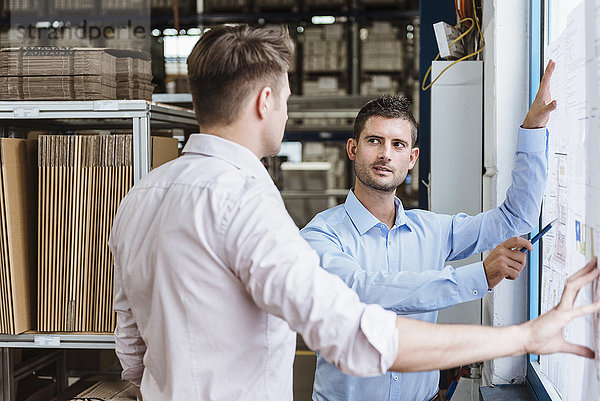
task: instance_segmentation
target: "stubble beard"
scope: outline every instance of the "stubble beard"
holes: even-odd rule
[[[370,174],[372,169],[375,165],[379,165],[382,163],[375,163],[371,165],[367,165],[359,164],[355,163],[355,174],[358,180],[366,187],[379,192],[388,193],[394,192],[404,181],[407,175],[407,171],[403,172],[401,171],[397,177],[391,182],[387,184],[379,182]],[[394,175],[397,171],[393,171]]]

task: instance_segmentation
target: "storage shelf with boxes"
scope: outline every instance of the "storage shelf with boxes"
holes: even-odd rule
[[[302,43],[302,95],[311,96],[342,96],[348,93],[348,46],[346,26],[342,23],[327,25],[307,26],[299,37]]]
[[[7,179],[0,188],[0,220],[6,216],[2,211],[10,211],[11,220],[0,226],[0,245],[4,251],[0,263],[0,299],[10,300],[0,306],[0,398],[14,401],[22,380],[30,370],[38,370],[43,363],[39,359],[20,365],[15,363],[15,357],[24,349],[53,349],[106,350],[114,349],[114,313],[112,309],[112,269],[106,239],[117,204],[128,188],[151,169],[178,156],[178,140],[171,137],[153,136],[174,131],[188,133],[196,131],[197,125],[194,113],[190,110],[138,100],[106,100],[102,101],[35,101],[0,102],[0,128],[4,135],[25,139],[0,138],[0,151],[8,156],[0,158],[0,177]],[[35,217],[32,224],[19,219],[15,208],[20,208],[25,216]],[[62,364],[58,369],[54,381],[60,383],[65,368]],[[89,290],[95,291],[101,303],[90,302]],[[33,173],[26,176],[25,167],[33,161]],[[57,384],[45,399],[56,393]]]
[[[193,111],[142,101],[113,101],[74,102],[0,102],[0,122],[6,135],[27,135],[40,144],[29,148],[36,155],[23,156],[19,165],[27,166],[27,160],[37,160],[37,185],[18,185],[14,181],[6,194],[23,193],[23,199],[37,194],[33,209],[25,215],[37,216],[37,224],[16,227],[12,224],[3,225],[2,235],[8,238],[6,249],[11,258],[28,256],[33,246],[38,256],[18,265],[2,263],[2,284],[10,283],[13,287],[1,285],[3,299],[14,300],[2,311],[3,321],[10,321],[11,311],[30,307],[37,291],[36,312],[29,321],[2,327],[2,332],[9,334],[30,333],[23,335],[1,335],[0,342],[1,347],[45,346],[59,347],[63,344],[74,347],[92,347],[96,339],[100,349],[107,346],[105,337],[87,337],[84,345],[73,337],[40,336],[40,332],[67,332],[110,333],[114,327],[114,316],[111,309],[112,285],[110,255],[105,245],[111,221],[119,201],[131,185],[154,167],[178,155],[178,140],[170,137],[151,137],[151,130],[182,129],[195,132],[196,122]],[[15,229],[29,233],[24,236],[38,239],[16,243]],[[2,141],[2,151],[7,151],[12,143]],[[103,290],[107,294],[95,296],[88,291]],[[105,133],[118,133],[122,135],[96,135],[99,128]],[[17,203],[9,197],[8,209]],[[22,290],[17,294],[13,293],[16,283]],[[2,170],[11,159],[3,158]],[[99,305],[93,299],[106,300]],[[93,206],[94,201],[107,204]],[[25,206],[33,202],[20,202]]]
[[[363,25],[360,30],[360,37],[361,41],[360,52],[361,83],[360,90],[361,95],[393,94],[406,94],[407,56],[405,33],[405,24],[394,24],[390,21],[378,21]]]

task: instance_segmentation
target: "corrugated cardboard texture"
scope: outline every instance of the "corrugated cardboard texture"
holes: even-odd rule
[[[151,167],[155,168],[174,159],[178,157],[178,141],[176,138],[168,137],[156,137],[152,136],[152,163]]]
[[[145,52],[114,49],[92,48],[25,47],[1,49],[0,54],[0,100],[94,100],[117,99],[140,99],[151,100],[153,88],[150,56]]]
[[[1,246],[2,272],[1,276],[2,286],[2,333],[17,334],[32,328],[32,303],[35,303],[35,292],[31,289],[35,278],[35,261],[34,252],[36,245],[35,214],[35,175],[31,168],[30,158],[34,157],[35,148],[31,145],[35,142],[20,139],[0,138],[1,175],[0,203],[0,216],[2,236]]]
[[[111,225],[119,203],[132,185],[132,135],[91,135],[87,136],[41,135],[39,139],[39,163],[40,179],[39,202],[40,206],[39,227],[40,239],[38,277],[38,331],[78,331],[111,332],[115,325],[115,316],[112,309],[113,289],[113,275],[112,256],[107,245]]]
[[[107,245],[110,228],[120,202],[132,185],[132,135],[39,135],[39,211],[38,228],[39,232],[38,269],[38,331],[112,332],[117,320],[112,308],[113,300],[113,260]],[[152,166],[156,167],[178,157],[178,140],[170,137],[152,137]]]

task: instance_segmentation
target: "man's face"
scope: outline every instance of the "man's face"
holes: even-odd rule
[[[347,150],[349,158],[355,162],[355,173],[359,182],[363,185],[371,189],[382,192],[393,192],[404,181],[409,170],[413,168],[420,150],[412,145],[411,123],[401,119],[390,119],[377,116],[373,116],[368,119],[357,142],[354,138],[348,139]]]
[[[287,110],[287,102],[291,93],[288,80],[287,73],[283,73],[280,79],[279,87],[281,88],[278,93],[273,93],[273,96],[271,100],[273,109],[270,114],[269,133],[269,155],[273,155],[278,154],[281,148],[281,144],[284,134],[286,123],[288,119]]]

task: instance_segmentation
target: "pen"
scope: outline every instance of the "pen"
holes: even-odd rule
[[[556,222],[557,219],[554,219],[548,224],[536,235],[529,241],[533,244],[538,240],[552,228],[552,224]],[[525,253],[528,250],[525,248],[523,248],[522,247],[521,252]]]

